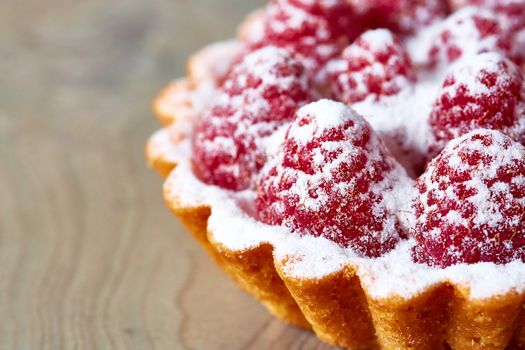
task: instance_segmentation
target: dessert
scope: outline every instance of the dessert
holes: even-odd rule
[[[209,46],[190,58],[187,77],[171,84],[154,102],[154,110],[165,127],[153,135],[146,148],[149,164],[165,177],[164,197],[168,206],[228,275],[282,320],[314,331],[322,341],[351,349],[497,349],[525,347],[525,119],[524,40],[525,4],[523,0],[420,1],[276,0],[249,16],[239,29],[238,39]]]

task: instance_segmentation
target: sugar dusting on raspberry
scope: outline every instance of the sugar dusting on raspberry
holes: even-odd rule
[[[525,88],[523,76],[516,65],[502,55],[494,52],[478,55],[454,67],[445,79],[443,86],[435,102],[430,118],[430,123],[435,134],[438,142],[434,147],[434,152],[440,151],[448,141],[475,129],[480,128],[499,130],[521,142],[524,138],[524,133],[525,103]]]
[[[445,66],[460,59],[468,59],[473,55],[490,51],[501,52],[520,65],[525,62],[525,51],[524,47],[525,41],[525,3],[517,5],[499,6],[467,6],[459,9],[444,20],[424,29],[416,36],[416,40],[410,39],[418,47],[413,58],[418,64],[437,65]]]
[[[296,109],[311,99],[309,83],[303,65],[293,59],[287,51],[273,47],[265,47],[246,56],[242,62],[234,68],[229,78],[223,85],[213,104],[204,112],[196,132],[194,143],[194,163],[195,171],[203,181],[231,190],[241,190],[250,186],[253,177],[263,165],[266,159],[264,139],[269,136],[281,125],[292,118]]]
[[[479,7],[477,8],[489,9],[498,15],[500,19],[504,24],[506,31],[505,35],[501,40],[500,45],[517,64],[525,64],[525,0],[469,0],[467,4]]]
[[[360,28],[351,8],[345,0],[306,1],[302,0],[274,0],[268,5],[262,26],[263,32],[252,37],[245,38],[248,47],[254,49],[270,45],[284,48],[295,54],[313,75],[317,74],[326,62],[340,53],[342,49],[356,37]]]
[[[414,33],[423,28],[444,18],[449,11],[447,1],[441,0],[349,0],[353,5],[358,13],[367,19],[367,26],[373,28],[388,28],[400,34],[409,34]]]
[[[469,133],[460,138],[451,141],[442,153],[434,159],[418,182],[420,195],[415,204],[417,219],[415,234],[418,244],[414,251],[416,259],[427,264],[444,267],[460,263],[492,262],[502,264],[518,259],[525,261],[525,147],[499,132],[481,129]]]
[[[395,37],[393,33],[386,29],[378,29],[365,32],[352,44],[344,50],[340,59],[331,61],[327,68],[331,83],[332,93],[335,98],[346,103],[354,103],[374,96],[376,100],[381,96],[388,96],[397,94],[404,88],[416,81],[416,72],[408,55],[398,38]]]
[[[482,52],[498,50],[498,41],[502,34],[503,30],[501,22],[493,12],[475,7],[465,7],[451,14],[447,19],[421,31],[416,42],[417,49],[412,50],[415,54],[413,57],[417,63],[423,64],[446,65],[463,57],[468,57]]]
[[[396,178],[390,175],[399,166],[390,156],[367,122],[355,112],[343,104],[328,100],[321,100],[305,106],[298,111],[296,118],[288,130],[280,150],[267,164],[258,182],[257,206],[260,219],[270,224],[284,225],[301,234],[323,236],[344,246],[348,246],[366,256],[379,256],[392,249],[403,234],[403,229],[396,214],[383,201],[405,174],[401,171],[396,171]]]

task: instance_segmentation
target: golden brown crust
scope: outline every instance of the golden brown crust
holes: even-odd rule
[[[516,331],[520,326],[523,327],[523,309],[524,295],[512,292],[505,295],[481,301],[469,300],[465,291],[459,291],[451,302],[451,316],[448,323],[447,340],[450,346],[454,349],[503,349],[515,337],[514,343],[518,342],[523,344],[521,335]]]
[[[151,149],[149,143],[146,147],[146,156],[148,165],[164,178],[167,178],[169,174],[174,168],[175,164],[168,159],[160,156],[156,157],[151,154]]]
[[[370,314],[366,306],[366,299],[358,278],[352,269],[345,269],[320,279],[299,279],[285,274],[280,267],[284,262],[276,262],[277,270],[317,335],[321,340],[334,345],[355,349],[370,349],[377,348],[375,333]]]
[[[164,125],[169,125],[178,119],[186,118],[194,112],[190,94],[194,89],[194,84],[188,79],[180,79],[173,82],[162,90],[154,99],[152,108],[159,121]]]
[[[514,335],[512,344],[509,348],[509,350],[512,349],[525,349],[525,312],[521,309],[520,314],[520,315],[516,321],[517,325],[518,325]],[[523,305],[522,308],[523,310]]]
[[[444,344],[449,302],[453,293],[453,289],[446,285],[434,287],[408,300],[400,298],[375,299],[368,296],[368,306],[372,315],[378,340],[383,349],[444,349]]]
[[[176,164],[170,157],[167,153],[163,151],[161,142],[158,138],[159,134],[154,134],[148,141],[145,148],[145,154],[148,165],[152,168],[164,178],[167,178],[170,172],[175,168]],[[159,132],[164,132],[163,130]]]

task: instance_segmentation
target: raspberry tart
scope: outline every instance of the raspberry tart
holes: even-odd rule
[[[189,59],[187,76],[168,85],[154,101],[154,110],[164,127],[151,137],[146,148],[148,163],[164,177],[164,197],[167,204],[208,253],[238,285],[259,300],[277,319],[312,330],[324,342],[351,349],[486,349],[525,348],[525,24],[525,1],[519,0],[384,1],[328,0],[275,0],[251,14],[239,28],[237,38],[208,46]]]

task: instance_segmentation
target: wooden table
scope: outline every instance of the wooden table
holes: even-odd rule
[[[145,166],[143,148],[146,138],[158,127],[150,112],[150,100],[169,79],[182,75],[185,58],[204,44],[233,35],[235,25],[262,1],[218,0],[1,0],[0,8],[0,349],[327,349],[309,332],[285,325],[275,320],[252,298],[236,288],[212,263],[164,206],[161,197],[161,179]]]

